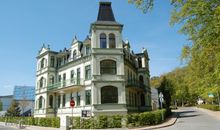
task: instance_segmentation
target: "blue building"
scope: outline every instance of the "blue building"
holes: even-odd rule
[[[33,86],[16,86],[15,85],[13,94],[14,96],[14,100],[19,101],[19,100],[23,100],[34,101],[35,97],[35,87]]]
[[[2,103],[3,104],[2,111],[7,111],[7,109],[8,109],[10,105],[13,100],[13,95],[9,95],[5,96],[0,96],[0,100]]]
[[[35,87],[33,86],[15,86],[14,88],[13,97],[14,95],[13,99],[17,102],[18,102],[19,105],[21,109],[21,115],[24,116],[29,116],[33,114],[34,108],[35,91]]]

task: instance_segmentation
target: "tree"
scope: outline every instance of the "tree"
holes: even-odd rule
[[[166,109],[168,114],[171,114],[171,108],[170,110],[171,102],[171,96],[173,91],[173,87],[171,81],[169,80],[164,76],[162,80],[159,88],[158,89],[159,93],[162,92],[164,96],[164,101],[165,101],[164,105]]]
[[[6,116],[12,116],[13,117],[20,116],[20,108],[17,102],[16,101],[12,101],[12,102],[6,113]]]
[[[3,109],[3,103],[4,102],[0,101],[0,111],[4,110]]]
[[[154,0],[128,0],[129,3],[133,4],[139,9],[140,9],[145,13],[149,11],[153,8],[154,2]]]
[[[189,68],[189,76],[193,79],[192,84],[199,90],[204,90],[199,92],[201,96],[202,95],[207,95],[208,93],[207,91],[215,90],[216,92],[220,90],[220,75],[219,77],[220,69],[220,11],[220,1],[218,0],[172,0],[172,4],[175,6],[173,13],[172,12],[171,25],[180,23],[184,25],[181,28],[180,32],[188,36],[191,43],[188,45],[184,46],[182,53],[182,59],[187,59],[187,64]]]

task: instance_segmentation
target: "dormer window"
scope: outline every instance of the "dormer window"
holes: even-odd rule
[[[86,55],[90,55],[90,46],[86,46]]]
[[[77,50],[74,50],[73,53],[73,59],[76,59],[76,54],[77,56],[76,51]]]
[[[109,48],[116,48],[115,37],[115,35],[111,33],[110,35],[109,33]]]
[[[100,33],[100,48],[107,48],[106,34],[102,33],[101,35]]]

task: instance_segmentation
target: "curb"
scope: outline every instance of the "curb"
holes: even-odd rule
[[[178,116],[178,112],[176,112],[171,116],[172,117],[168,119],[163,123],[158,125],[145,127],[137,128],[133,128],[130,130],[149,130],[163,128],[171,126],[175,124],[177,120]]]

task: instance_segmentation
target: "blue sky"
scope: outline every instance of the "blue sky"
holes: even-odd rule
[[[0,70],[0,95],[12,94],[14,85],[23,85],[34,86],[35,84],[36,56],[43,43],[50,44],[51,49],[58,51],[65,47],[69,48],[74,35],[77,35],[78,39],[83,40],[89,33],[90,24],[96,20],[98,11],[98,4],[99,0],[39,0],[35,1],[27,0],[0,0],[0,55],[1,59]],[[127,3],[127,0],[111,0],[115,17],[118,22],[124,24],[123,35],[124,40],[128,39],[130,42],[134,52],[140,52],[142,47],[147,48],[150,58],[150,70],[151,76],[157,76],[170,71],[175,68],[181,66],[181,63],[179,59],[182,46],[187,43],[186,37],[178,33],[178,31],[180,26],[169,27],[170,12],[172,11],[172,7],[169,3],[169,0],[163,2],[156,0],[154,8],[151,12],[144,14],[133,5]]]

